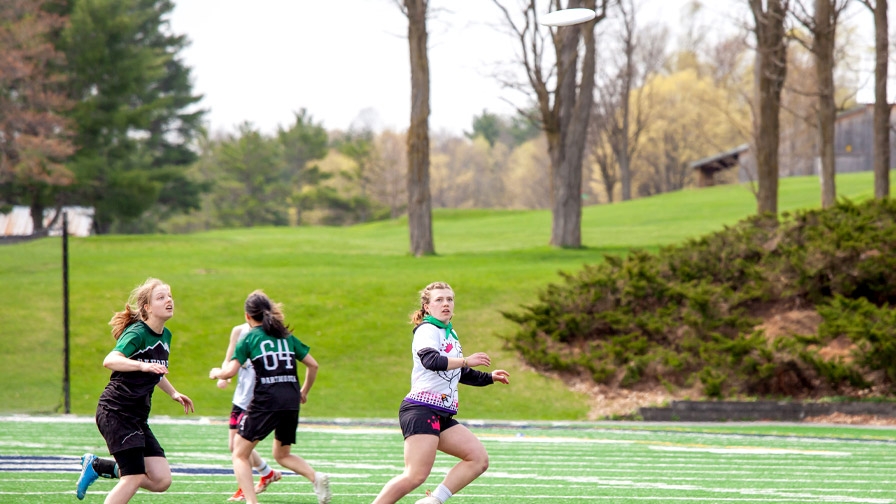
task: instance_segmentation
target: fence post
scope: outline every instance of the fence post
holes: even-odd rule
[[[63,212],[62,227],[62,258],[63,262],[62,266],[63,280],[63,312],[64,334],[64,347],[63,351],[64,367],[63,383],[64,403],[64,413],[68,414],[71,412],[70,389],[70,357],[69,338],[70,330],[69,314],[68,249],[68,229],[67,212]]]

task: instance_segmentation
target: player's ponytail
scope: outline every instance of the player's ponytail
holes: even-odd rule
[[[112,328],[111,332],[113,337],[117,340],[125,330],[126,328],[140,320],[147,320],[148,314],[145,309],[146,305],[150,304],[153,290],[157,287],[162,286],[166,286],[166,284],[160,280],[155,278],[148,278],[144,283],[133,289],[123,311],[117,312],[110,319],[109,324]]]
[[[264,292],[260,290],[256,290],[249,295],[245,303],[245,312],[253,320],[261,323],[263,329],[268,335],[278,338],[284,338],[290,334],[290,329],[284,322],[284,318],[282,310],[282,304],[274,302],[268,298]]]

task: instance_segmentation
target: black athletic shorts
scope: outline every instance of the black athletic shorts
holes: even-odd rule
[[[146,419],[129,415],[125,413],[108,409],[99,405],[96,411],[96,423],[99,430],[106,442],[109,452],[114,456],[119,464],[120,475],[144,474],[143,457],[165,457],[165,452],[149,427]],[[119,460],[118,454],[122,454],[122,460]],[[135,454],[143,455],[138,458]]]
[[[451,415],[436,411],[427,406],[411,403],[403,400],[399,409],[399,422],[405,439],[412,435],[421,434],[429,434],[439,436],[442,431],[459,424]]]
[[[145,458],[142,449],[138,448],[131,448],[123,450],[114,454],[114,458],[119,470],[119,477],[124,476],[146,474],[145,463]]]
[[[245,414],[246,410],[234,404],[231,411],[229,423],[229,428],[234,430],[238,429],[242,418]]]
[[[260,441],[267,437],[272,431],[276,438],[282,445],[291,445],[295,443],[296,437],[296,430],[298,426],[299,410],[257,411],[248,410],[243,416],[239,425],[238,434],[249,441]]]

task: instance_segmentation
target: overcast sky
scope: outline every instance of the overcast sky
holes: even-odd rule
[[[192,45],[182,54],[192,70],[195,91],[204,95],[203,107],[210,109],[207,118],[213,131],[220,129],[231,130],[246,119],[266,132],[291,123],[295,111],[304,108],[328,129],[347,129],[364,109],[375,109],[383,127],[405,130],[409,115],[410,87],[408,45],[406,39],[407,21],[392,0],[256,0],[178,0],[170,22],[174,32],[188,35]],[[432,127],[459,129],[471,123],[471,110],[496,109],[499,90],[495,81],[484,76],[483,59],[499,53],[494,46],[500,38],[485,26],[452,16],[450,30],[440,22],[431,28]],[[461,0],[456,3],[494,7],[484,0]]]
[[[204,95],[202,106],[210,111],[206,118],[211,131],[233,131],[246,120],[267,133],[292,123],[294,112],[303,108],[327,129],[348,129],[366,111],[366,118],[378,118],[373,127],[404,131],[410,119],[410,67],[406,36],[407,21],[393,0],[175,0],[175,9],[170,19],[173,32],[187,35],[192,44],[182,54],[193,75],[195,93]],[[430,0],[431,18],[428,23],[431,90],[430,128],[458,133],[470,129],[473,117],[484,110],[505,115],[515,110],[507,101],[521,102],[521,95],[500,87],[492,72],[515,58],[518,43],[499,30],[501,13],[491,0]],[[640,0],[648,16],[674,26],[681,24],[680,6],[687,0]],[[710,15],[728,15],[722,5],[731,0],[709,0]]]

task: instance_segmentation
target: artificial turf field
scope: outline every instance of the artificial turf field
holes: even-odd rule
[[[516,423],[466,422],[490,451],[490,470],[449,501],[453,504],[563,503],[568,502],[622,503],[666,502],[685,503],[896,503],[896,428],[765,423],[699,424],[624,422],[573,423]],[[87,451],[108,454],[91,417],[77,416],[0,416],[0,503],[77,503],[75,492],[80,455]],[[402,441],[397,425],[391,421],[301,421],[294,451],[308,460],[315,469],[330,474],[334,504],[370,503],[385,482],[402,470]],[[165,448],[173,471],[173,486],[164,494],[138,493],[133,503],[225,503],[236,487],[226,446],[227,427],[224,418],[183,421],[151,416],[151,426]],[[283,478],[259,496],[262,503],[316,503],[310,482],[286,471]],[[454,459],[440,455],[429,480],[401,503],[412,503],[437,485]],[[101,503],[115,482],[101,479],[92,486],[83,503]],[[260,453],[269,461],[270,438],[259,443]]]

